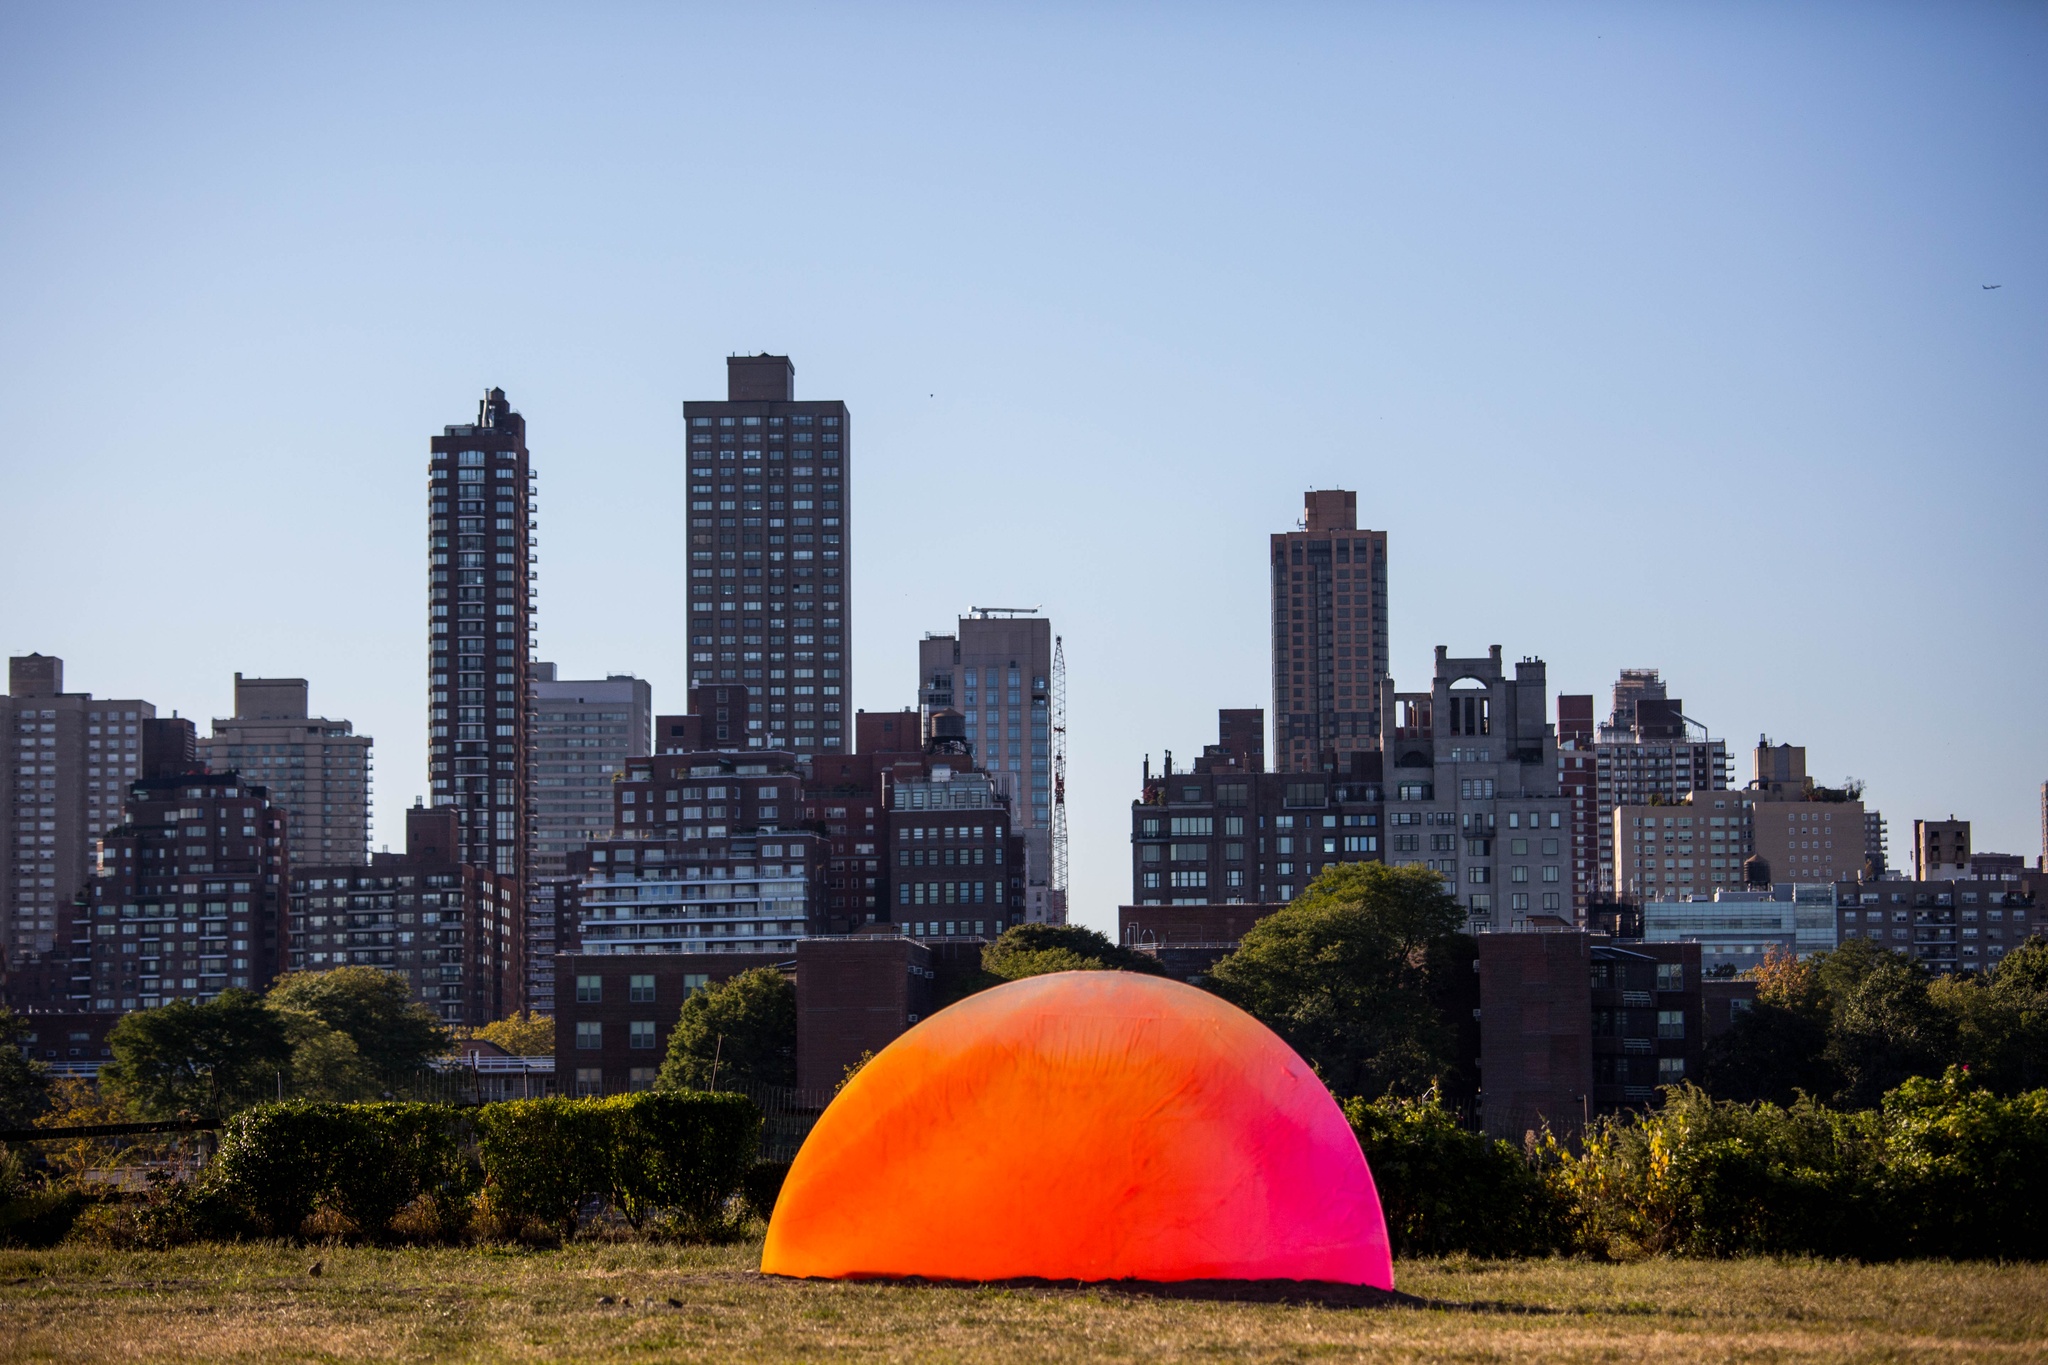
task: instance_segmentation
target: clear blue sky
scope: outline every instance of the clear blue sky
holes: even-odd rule
[[[1660,666],[1689,709],[1745,751],[1759,732],[1806,745],[1819,775],[1864,777],[1902,855],[1914,816],[1971,817],[1980,847],[2039,854],[2038,784],[2047,776],[2048,7],[1855,5],[629,6],[6,6],[0,9],[0,647],[63,654],[72,688],[145,697],[199,718],[229,712],[233,672],[309,676],[315,705],[377,738],[379,840],[424,785],[424,465],[427,437],[500,384],[527,417],[541,482],[541,649],[570,675],[635,671],[668,709],[683,702],[681,400],[720,396],[728,352],[789,352],[802,396],[844,398],[854,410],[856,703],[872,710],[912,701],[916,639],[976,603],[1044,604],[1070,657],[1076,918],[1106,928],[1129,890],[1127,808],[1144,754],[1198,752],[1220,706],[1268,705],[1263,538],[1292,524],[1306,486],[1357,488],[1362,522],[1389,531],[1396,680],[1423,686],[1434,645],[1544,656],[1557,689],[1602,694],[1622,666]]]

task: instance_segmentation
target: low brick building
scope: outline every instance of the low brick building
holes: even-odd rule
[[[1632,943],[1625,945],[1578,931],[1478,935],[1481,1104],[1485,1131],[1513,1141],[1547,1126],[1562,1137],[1576,1137],[1587,1118],[1653,1103],[1657,1087],[1697,1078],[1708,1026],[1697,943]]]
[[[736,953],[698,956],[664,955],[625,956],[564,954],[556,958],[555,1054],[558,1084],[563,1094],[583,1096],[622,1093],[651,1087],[665,1055],[684,1000],[697,989],[761,966],[794,971],[794,961],[786,955]]]

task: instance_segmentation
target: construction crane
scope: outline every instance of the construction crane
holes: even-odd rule
[[[1066,672],[1062,637],[1056,636],[1052,668],[1052,698],[1051,731],[1053,776],[1051,897],[1061,923],[1066,922],[1069,879],[1068,828],[1066,802],[1067,735]]]

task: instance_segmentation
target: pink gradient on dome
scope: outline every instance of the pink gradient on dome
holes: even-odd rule
[[[1159,978],[1107,971],[1059,973],[1007,984],[953,1005],[911,1029],[867,1064],[824,1113],[789,1173],[767,1234],[762,1270],[802,1277],[1044,1278],[1090,1280],[1290,1279],[1393,1287],[1389,1242],[1374,1183],[1354,1136],[1325,1086],[1289,1047],[1255,1019],[1205,991]]]

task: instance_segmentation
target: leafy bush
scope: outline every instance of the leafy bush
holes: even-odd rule
[[[0,1205],[0,1246],[40,1249],[55,1246],[69,1233],[87,1201],[82,1193],[74,1189],[45,1189],[20,1194]]]
[[[482,1197],[486,1211],[512,1228],[532,1219],[562,1236],[574,1232],[581,1205],[592,1196],[610,1193],[615,1121],[605,1102],[554,1097],[503,1102],[484,1106],[476,1117],[477,1148],[483,1169]]]
[[[333,1209],[365,1236],[384,1237],[396,1213],[422,1197],[448,1207],[460,1203],[466,1182],[452,1109],[422,1104],[342,1104],[290,1101],[256,1106],[231,1119],[206,1181],[209,1190],[245,1211],[253,1230],[275,1236],[296,1237],[306,1219],[322,1207]]]
[[[581,1208],[592,1199],[604,1199],[636,1228],[660,1210],[686,1234],[712,1231],[727,1201],[741,1189],[757,1151],[762,1116],[752,1101],[741,1095],[661,1090],[597,1100],[529,1099],[485,1106],[477,1117],[478,1146],[484,1173],[484,1201],[492,1217],[513,1228],[530,1219],[560,1236],[574,1233]]]
[[[1911,1079],[1885,1096],[1882,1109],[1843,1112],[1804,1099],[1790,1106],[1717,1101],[1691,1085],[1673,1089],[1661,1111],[1596,1123],[1578,1154],[1560,1152],[1554,1175],[1580,1249],[1604,1256],[1802,1254],[1875,1260],[1930,1256],[1964,1259],[2048,1257],[2048,1226],[2039,1214],[2048,1198],[2048,1091],[2003,1098],[1973,1086],[1958,1068],[1941,1079]]]
[[[757,1155],[763,1117],[757,1106],[743,1095],[668,1091],[623,1095],[603,1102],[615,1115],[613,1202],[637,1224],[636,1213],[657,1208],[668,1209],[693,1226],[703,1227],[718,1219],[728,1198],[742,1190]]]
[[[771,1218],[782,1187],[791,1167],[791,1162],[765,1161],[755,1163],[748,1171],[742,1186],[742,1195],[749,1210],[764,1221]]]
[[[1352,1099],[1343,1108],[1371,1168],[1396,1255],[1440,1255],[1457,1252],[1496,1257],[1545,1254],[1557,1246],[1563,1236],[1562,1207],[1544,1173],[1529,1156],[1505,1142],[1463,1130],[1433,1089],[1424,1099],[1390,1097],[1374,1102]]]

